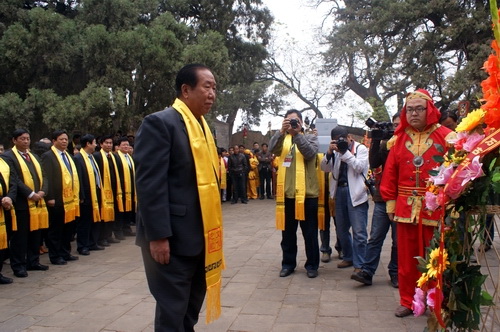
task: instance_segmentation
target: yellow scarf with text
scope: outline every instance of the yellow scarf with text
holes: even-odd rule
[[[73,221],[80,215],[79,200],[80,200],[79,195],[80,186],[77,173],[76,167],[72,159],[69,154],[65,150],[64,153],[72,170],[71,174],[61,156],[61,152],[53,146],[50,148],[55,155],[59,163],[61,169],[62,183],[62,195],[63,203],[65,214],[65,224]]]
[[[302,155],[296,146],[294,146],[294,157],[296,161],[296,182],[295,180],[296,186],[295,190],[296,194],[295,201],[295,220],[305,220],[305,178],[305,163]],[[285,230],[285,185],[286,167],[281,166],[278,171],[276,194],[276,228],[279,230]],[[318,227],[321,231],[325,229],[325,176],[320,167],[320,163],[323,157],[323,154],[319,153],[316,158],[316,171],[319,184],[318,207]],[[282,152],[279,158],[280,161],[284,161],[286,156],[290,151],[292,147],[292,136],[288,134],[284,141]]]
[[[125,194],[125,201],[124,212],[132,211],[132,185],[131,181],[134,181],[135,177],[135,166],[132,158],[128,158],[131,164],[131,168],[130,168],[124,153],[119,150],[117,154],[121,161],[124,174],[124,178],[125,192],[121,194]],[[137,202],[135,195],[134,196],[134,201]]]
[[[5,183],[6,189],[0,183],[0,201],[3,196],[7,196],[10,187],[9,183],[10,177],[10,168],[8,164],[0,157],[0,173],[3,177]],[[8,246],[7,233],[4,208],[0,204],[0,249],[6,249]],[[12,218],[12,225],[13,231],[17,231],[17,224],[14,210],[13,207],[10,211]]]
[[[85,150],[81,147],[80,154],[84,161],[86,168],[89,181],[91,197],[91,201],[93,214],[93,222],[97,222],[101,221],[100,211],[97,193],[98,190],[102,190],[102,185],[101,183],[101,188],[97,188],[96,180],[93,167],[91,163],[90,157],[93,159],[93,156],[89,156]],[[100,177],[100,172],[94,159],[93,162],[96,167],[98,174],[96,175]],[[102,191],[101,192],[101,198],[102,196]]]
[[[27,199],[30,216],[30,231],[48,228],[48,211],[44,199],[42,199],[37,202]],[[13,154],[16,158],[20,166],[23,178],[24,184],[32,190],[35,191],[34,179],[24,159],[20,154],[17,148],[14,146],[12,149]],[[43,176],[41,166],[37,159],[36,159],[32,153],[28,151],[27,152],[34,167],[38,176],[40,183],[40,188],[44,187],[43,186]]]
[[[109,153],[111,159],[113,164],[112,166],[116,175],[116,184],[117,188],[115,188],[117,193],[115,198],[113,194],[113,190],[111,181],[111,177],[109,167],[109,162],[107,157],[107,153],[101,148],[100,152],[102,159],[103,164],[102,181],[102,194],[103,192],[101,207],[101,217],[104,222],[113,221],[115,220],[114,202],[116,201],[119,212],[123,212],[123,207],[122,194],[120,180],[118,170],[115,159],[114,160],[115,156],[111,153]]]
[[[222,214],[220,195],[220,190],[218,180],[219,161],[215,144],[209,127],[202,116],[199,122],[194,116],[186,104],[177,98],[172,107],[181,114],[186,126],[195,165],[200,204],[204,228],[205,244],[205,267],[207,291],[206,304],[207,302],[206,317],[206,322],[208,323],[218,318],[221,313],[221,304],[220,300],[221,286],[221,273],[224,268],[223,245]]]
[[[287,134],[284,139],[282,150],[280,157],[280,161],[285,161],[285,157],[289,154],[293,155],[293,161],[295,164],[295,220],[305,220],[305,205],[304,207],[306,186],[305,181],[305,167],[304,158],[295,144],[292,144],[293,137],[291,135]],[[278,171],[276,191],[276,228],[280,230],[285,230],[285,182],[286,172],[288,167],[283,167],[282,164]]]

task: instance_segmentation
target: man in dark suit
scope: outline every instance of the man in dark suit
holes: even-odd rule
[[[176,83],[177,98],[173,106],[148,116],[144,120],[136,136],[134,156],[137,164],[137,174],[136,181],[138,197],[137,236],[136,243],[141,246],[149,287],[157,302],[155,324],[155,331],[194,331],[206,291],[207,283],[205,279],[205,249],[203,212],[200,207],[205,197],[200,196],[197,181],[196,166],[197,161],[189,144],[193,139],[177,105],[182,102],[188,109],[184,112],[191,112],[194,122],[189,124],[198,126],[204,122],[202,116],[208,112],[215,100],[215,78],[207,67],[200,65],[187,65],[177,74]],[[205,129],[204,135],[199,142],[206,150],[210,148],[208,134]],[[214,195],[219,203],[214,208],[220,209],[220,198],[217,187]],[[210,170],[211,165],[209,161],[205,166],[212,174],[217,174],[216,170]],[[215,144],[213,148],[216,159]]]
[[[97,244],[99,236],[101,219],[99,214],[101,195],[101,186],[102,180],[95,161],[92,154],[95,152],[96,145],[96,140],[94,136],[90,134],[85,134],[80,138],[81,146],[80,153],[75,155],[74,158],[78,174],[80,185],[80,217],[76,225],[77,239],[77,250],[80,255],[89,255],[91,250],[104,250],[105,248]]]
[[[120,182],[123,195],[123,203],[124,211],[117,214],[117,219],[114,226],[115,237],[120,240],[125,240],[124,236],[134,236],[136,235],[131,228],[131,224],[135,221],[136,207],[136,203],[135,199],[136,195],[135,188],[135,167],[134,162],[130,154],[130,144],[128,138],[125,136],[118,139],[117,144],[117,151],[115,155],[115,158],[120,179]]]
[[[49,248],[49,257],[52,264],[57,265],[65,265],[69,261],[78,260],[78,257],[71,255],[71,243],[75,228],[75,209],[65,210],[65,205],[64,198],[71,196],[78,200],[79,194],[74,191],[79,187],[77,171],[71,156],[66,151],[68,144],[68,136],[66,132],[62,130],[57,130],[52,135],[53,147],[42,155],[42,163],[44,178],[44,182],[48,184],[48,189],[45,198],[49,214],[49,227],[47,237],[47,244]],[[63,193],[64,189],[63,178],[65,175],[69,177],[70,185],[66,183],[68,191],[65,196]],[[75,206],[79,202],[73,200],[70,204],[66,204],[67,208]]]
[[[123,212],[123,205],[121,201],[119,205],[119,200],[122,200],[121,185],[119,189],[119,175],[117,172],[117,165],[116,158],[112,152],[113,146],[113,139],[112,135],[107,135],[100,138],[101,150],[94,153],[94,157],[97,163],[103,180],[102,184],[104,193],[108,192],[108,190],[111,190],[113,198],[114,219],[101,224],[101,230],[98,244],[102,246],[108,246],[112,243],[120,243],[120,239],[113,238],[112,233],[113,228],[115,225],[116,218],[118,213]],[[109,184],[112,188],[107,188],[108,184],[105,179],[105,174],[109,174],[110,179]],[[104,169],[107,164],[108,170]]]
[[[16,199],[15,210],[17,221],[17,230],[12,232],[10,239],[10,264],[15,276],[20,278],[28,276],[27,270],[39,270],[43,271],[48,270],[48,266],[40,264],[39,259],[40,254],[39,247],[41,239],[41,229],[48,227],[47,214],[47,210],[42,202],[48,187],[48,183],[43,183],[43,175],[40,162],[37,156],[29,152],[30,142],[30,133],[25,129],[20,128],[14,131],[12,135],[12,140],[14,144],[14,148],[4,153],[2,156],[8,163],[12,172],[16,173],[18,179],[17,186],[17,195]],[[29,221],[34,218],[32,223]]]
[[[7,248],[8,242],[7,228],[11,228],[11,211],[17,195],[17,183],[18,181],[15,172],[12,172],[7,162],[0,158],[0,203],[1,201],[0,210],[0,280],[0,284],[9,284],[13,282],[12,278],[5,277],[1,273],[3,266],[3,261],[7,258],[8,254]]]

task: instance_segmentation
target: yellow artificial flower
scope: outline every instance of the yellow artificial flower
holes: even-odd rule
[[[447,252],[444,248],[443,251],[443,265],[439,264],[440,248],[436,248],[431,251],[431,252],[429,256],[429,262],[426,266],[427,270],[428,269],[427,273],[428,277],[433,278],[435,278],[438,274],[442,274],[446,268],[450,263],[448,260],[448,256]]]
[[[484,122],[484,117],[486,113],[483,109],[477,109],[467,114],[469,115],[464,118],[463,118],[454,131],[459,132],[467,132],[471,131]]]
[[[417,286],[418,288],[422,288],[423,285],[427,283],[429,278],[427,274],[428,273],[422,273],[421,277],[419,278],[417,282]]]

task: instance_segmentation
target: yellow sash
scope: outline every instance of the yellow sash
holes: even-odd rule
[[[325,173],[321,169],[320,165],[323,158],[323,154],[318,152],[316,162],[316,168],[317,176],[319,184],[318,209],[318,228],[321,230],[325,230],[325,186],[327,185],[325,182]]]
[[[125,196],[125,201],[124,212],[132,211],[132,185],[131,181],[134,181],[135,177],[135,166],[133,160],[129,157],[132,167],[132,174],[129,165],[125,156],[120,150],[117,154],[120,159],[122,163],[122,167],[124,172],[125,192],[124,194]],[[134,201],[137,202],[136,196],[134,194]]]
[[[86,167],[89,180],[91,196],[91,200],[93,213],[93,222],[97,222],[101,221],[99,205],[97,193],[97,190],[101,190],[101,198],[102,196],[102,189],[103,185],[101,183],[101,188],[97,188],[93,167],[91,164],[90,158],[93,158],[93,156],[89,157],[86,151],[82,147],[79,152],[84,161]],[[98,173],[99,178],[100,177],[100,173],[94,158],[94,162]]]
[[[227,187],[227,173],[224,160],[222,156],[220,159],[220,175],[219,173],[220,181],[220,189],[226,189]]]
[[[114,202],[116,200],[119,211],[123,213],[123,207],[122,194],[119,175],[117,167],[115,160],[115,157],[111,152],[110,155],[113,165],[114,171],[116,175],[116,180],[117,188],[115,188],[117,192],[117,197],[115,198],[113,195],[113,190],[111,181],[111,177],[109,169],[109,164],[107,156],[105,151],[101,148],[100,152],[103,162],[102,185],[102,190],[101,217],[104,222],[113,221],[115,220]]]
[[[305,200],[305,168],[304,159],[298,148],[294,145],[293,161],[296,169],[295,176],[295,220],[305,220],[305,208],[304,204]],[[276,228],[280,230],[285,230],[285,180],[287,168],[282,166],[278,170],[276,193]],[[280,161],[284,161],[286,156],[291,152],[292,144],[292,135],[287,134],[284,140],[282,150],[280,157]]]
[[[55,155],[59,163],[61,169],[62,181],[62,195],[65,214],[65,223],[71,222],[75,220],[80,214],[79,203],[79,194],[80,186],[77,173],[76,167],[71,156],[65,151],[64,152],[72,170],[72,175],[69,171],[61,156],[61,152],[53,146],[50,148]]]
[[[219,166],[219,162],[216,147],[210,129],[202,116],[200,123],[193,115],[185,103],[178,99],[176,99],[173,106],[182,116],[185,123],[195,164],[196,174],[200,204],[204,228],[205,242],[205,267],[207,290],[207,298],[206,321],[208,323],[220,317],[221,311],[220,295],[221,289],[221,272],[224,267],[223,246],[222,215],[219,187],[217,177]]]
[[[35,231],[35,230],[48,228],[48,211],[44,199],[42,199],[37,202],[27,199],[29,209],[30,217],[30,231]],[[35,191],[35,187],[33,178],[31,173],[24,159],[20,154],[17,148],[14,146],[12,149],[12,153],[16,158],[21,168],[23,179],[24,184],[32,190]],[[37,173],[40,183],[40,189],[43,185],[43,176],[41,166],[38,161],[31,152],[27,151],[29,156]]]
[[[6,188],[3,188],[0,184],[0,198],[8,193],[10,174],[10,168],[8,164],[0,157],[0,174],[2,174],[5,182]],[[4,209],[0,204],[0,249],[5,249],[8,247],[7,232],[5,218]],[[12,230],[17,232],[17,226],[16,217],[14,209],[11,209],[10,211],[12,219]]]

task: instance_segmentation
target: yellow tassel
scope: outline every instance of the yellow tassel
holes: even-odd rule
[[[6,249],[8,247],[7,240],[7,236],[6,232],[2,232],[1,234],[0,232],[0,249]],[[5,230],[5,226],[1,226],[4,228]]]
[[[12,208],[10,211],[11,213],[12,229],[12,231],[16,231],[18,230],[17,225],[17,218],[15,212],[16,211]]]
[[[221,278],[216,283],[211,286],[207,288],[206,297],[206,323],[208,324],[219,318],[221,314],[221,301],[220,297],[221,291]]]

